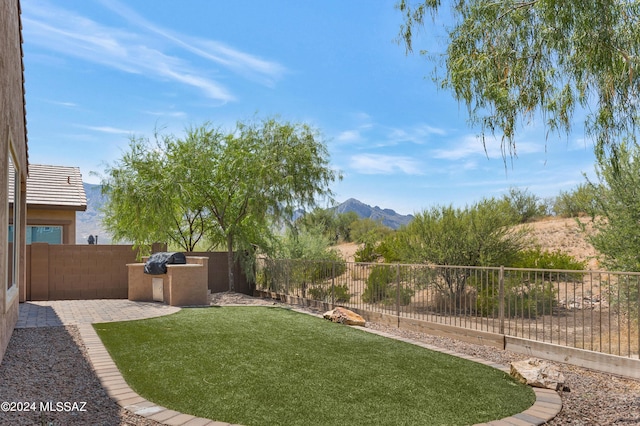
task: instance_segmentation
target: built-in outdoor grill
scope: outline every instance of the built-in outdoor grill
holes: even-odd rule
[[[186,258],[184,253],[176,252],[159,252],[151,255],[145,264],[144,273],[154,275],[167,274],[167,264],[187,264]]]
[[[128,299],[135,301],[152,301],[163,302],[175,306],[208,306],[208,257],[187,256],[183,253],[177,252],[157,252],[147,258],[145,263],[127,264],[128,270]]]

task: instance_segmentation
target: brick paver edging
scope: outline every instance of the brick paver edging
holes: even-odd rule
[[[141,397],[128,386],[91,324],[80,324],[78,327],[89,357],[96,374],[109,396],[116,401],[119,405],[135,414],[155,420],[165,425],[180,426],[240,426],[184,414],[158,405]],[[549,389],[533,388],[536,396],[536,401],[533,406],[521,413],[502,419],[474,426],[521,426],[542,425],[554,418],[560,411],[562,407],[561,399],[557,392]],[[503,365],[498,364],[475,357],[451,351],[387,333],[367,328],[361,328],[362,330],[422,347],[475,362],[481,363],[508,373],[509,369]],[[309,312],[293,308],[292,310],[302,313],[309,314]]]
[[[80,324],[78,328],[94,370],[101,383],[108,395],[122,407],[133,413],[159,422],[166,425],[179,426],[232,426],[228,423],[219,422],[182,413],[160,406],[143,398],[130,388],[122,376],[91,324]]]

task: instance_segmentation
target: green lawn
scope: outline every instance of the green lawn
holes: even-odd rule
[[[249,426],[293,425],[460,425],[484,422],[515,414],[529,408],[535,401],[533,390],[517,383],[505,373],[489,367],[281,308],[261,307],[213,307],[204,309],[186,309],[169,316],[130,322],[96,324],[95,328],[129,385],[143,397],[160,405],[197,416]]]

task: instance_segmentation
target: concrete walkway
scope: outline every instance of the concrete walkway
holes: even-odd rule
[[[166,425],[181,426],[239,426],[180,413],[155,404],[141,397],[129,387],[123,378],[91,324],[100,322],[123,321],[157,317],[177,312],[181,309],[158,303],[136,302],[118,299],[101,300],[29,302],[21,303],[19,307],[19,317],[16,328],[61,326],[66,325],[77,325],[95,372],[109,396],[121,406],[134,413],[154,420]],[[545,424],[560,412],[562,405],[561,399],[557,392],[547,389],[532,388],[536,395],[536,403],[527,410],[513,416],[483,424],[494,426],[525,426]],[[484,364],[509,373],[505,366],[433,346],[363,327],[364,330],[390,338],[400,340],[432,350]]]

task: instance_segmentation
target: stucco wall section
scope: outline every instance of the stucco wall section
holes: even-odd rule
[[[2,0],[0,4],[0,169],[0,199],[5,207],[8,197],[7,170],[10,140],[12,142],[16,165],[21,174],[22,183],[26,182],[27,170],[27,156],[22,55],[21,41],[20,6],[18,0]],[[8,248],[8,208],[0,208],[0,279],[0,361],[3,355],[18,317],[18,291],[6,292],[8,266],[6,253]],[[23,285],[26,272],[25,263],[24,231],[26,209],[23,205],[20,211],[21,227],[17,230],[22,238],[17,253],[20,270],[17,279],[18,286]],[[20,188],[22,201],[26,200],[26,184]]]
[[[46,243],[35,243],[27,248],[29,261],[26,298],[30,300],[62,300],[127,298],[127,271],[126,264],[135,261],[137,255],[131,246],[79,245],[50,245]]]
[[[63,244],[76,244],[76,211],[58,210],[35,208],[29,208],[27,214],[27,225],[56,226],[63,226]]]

